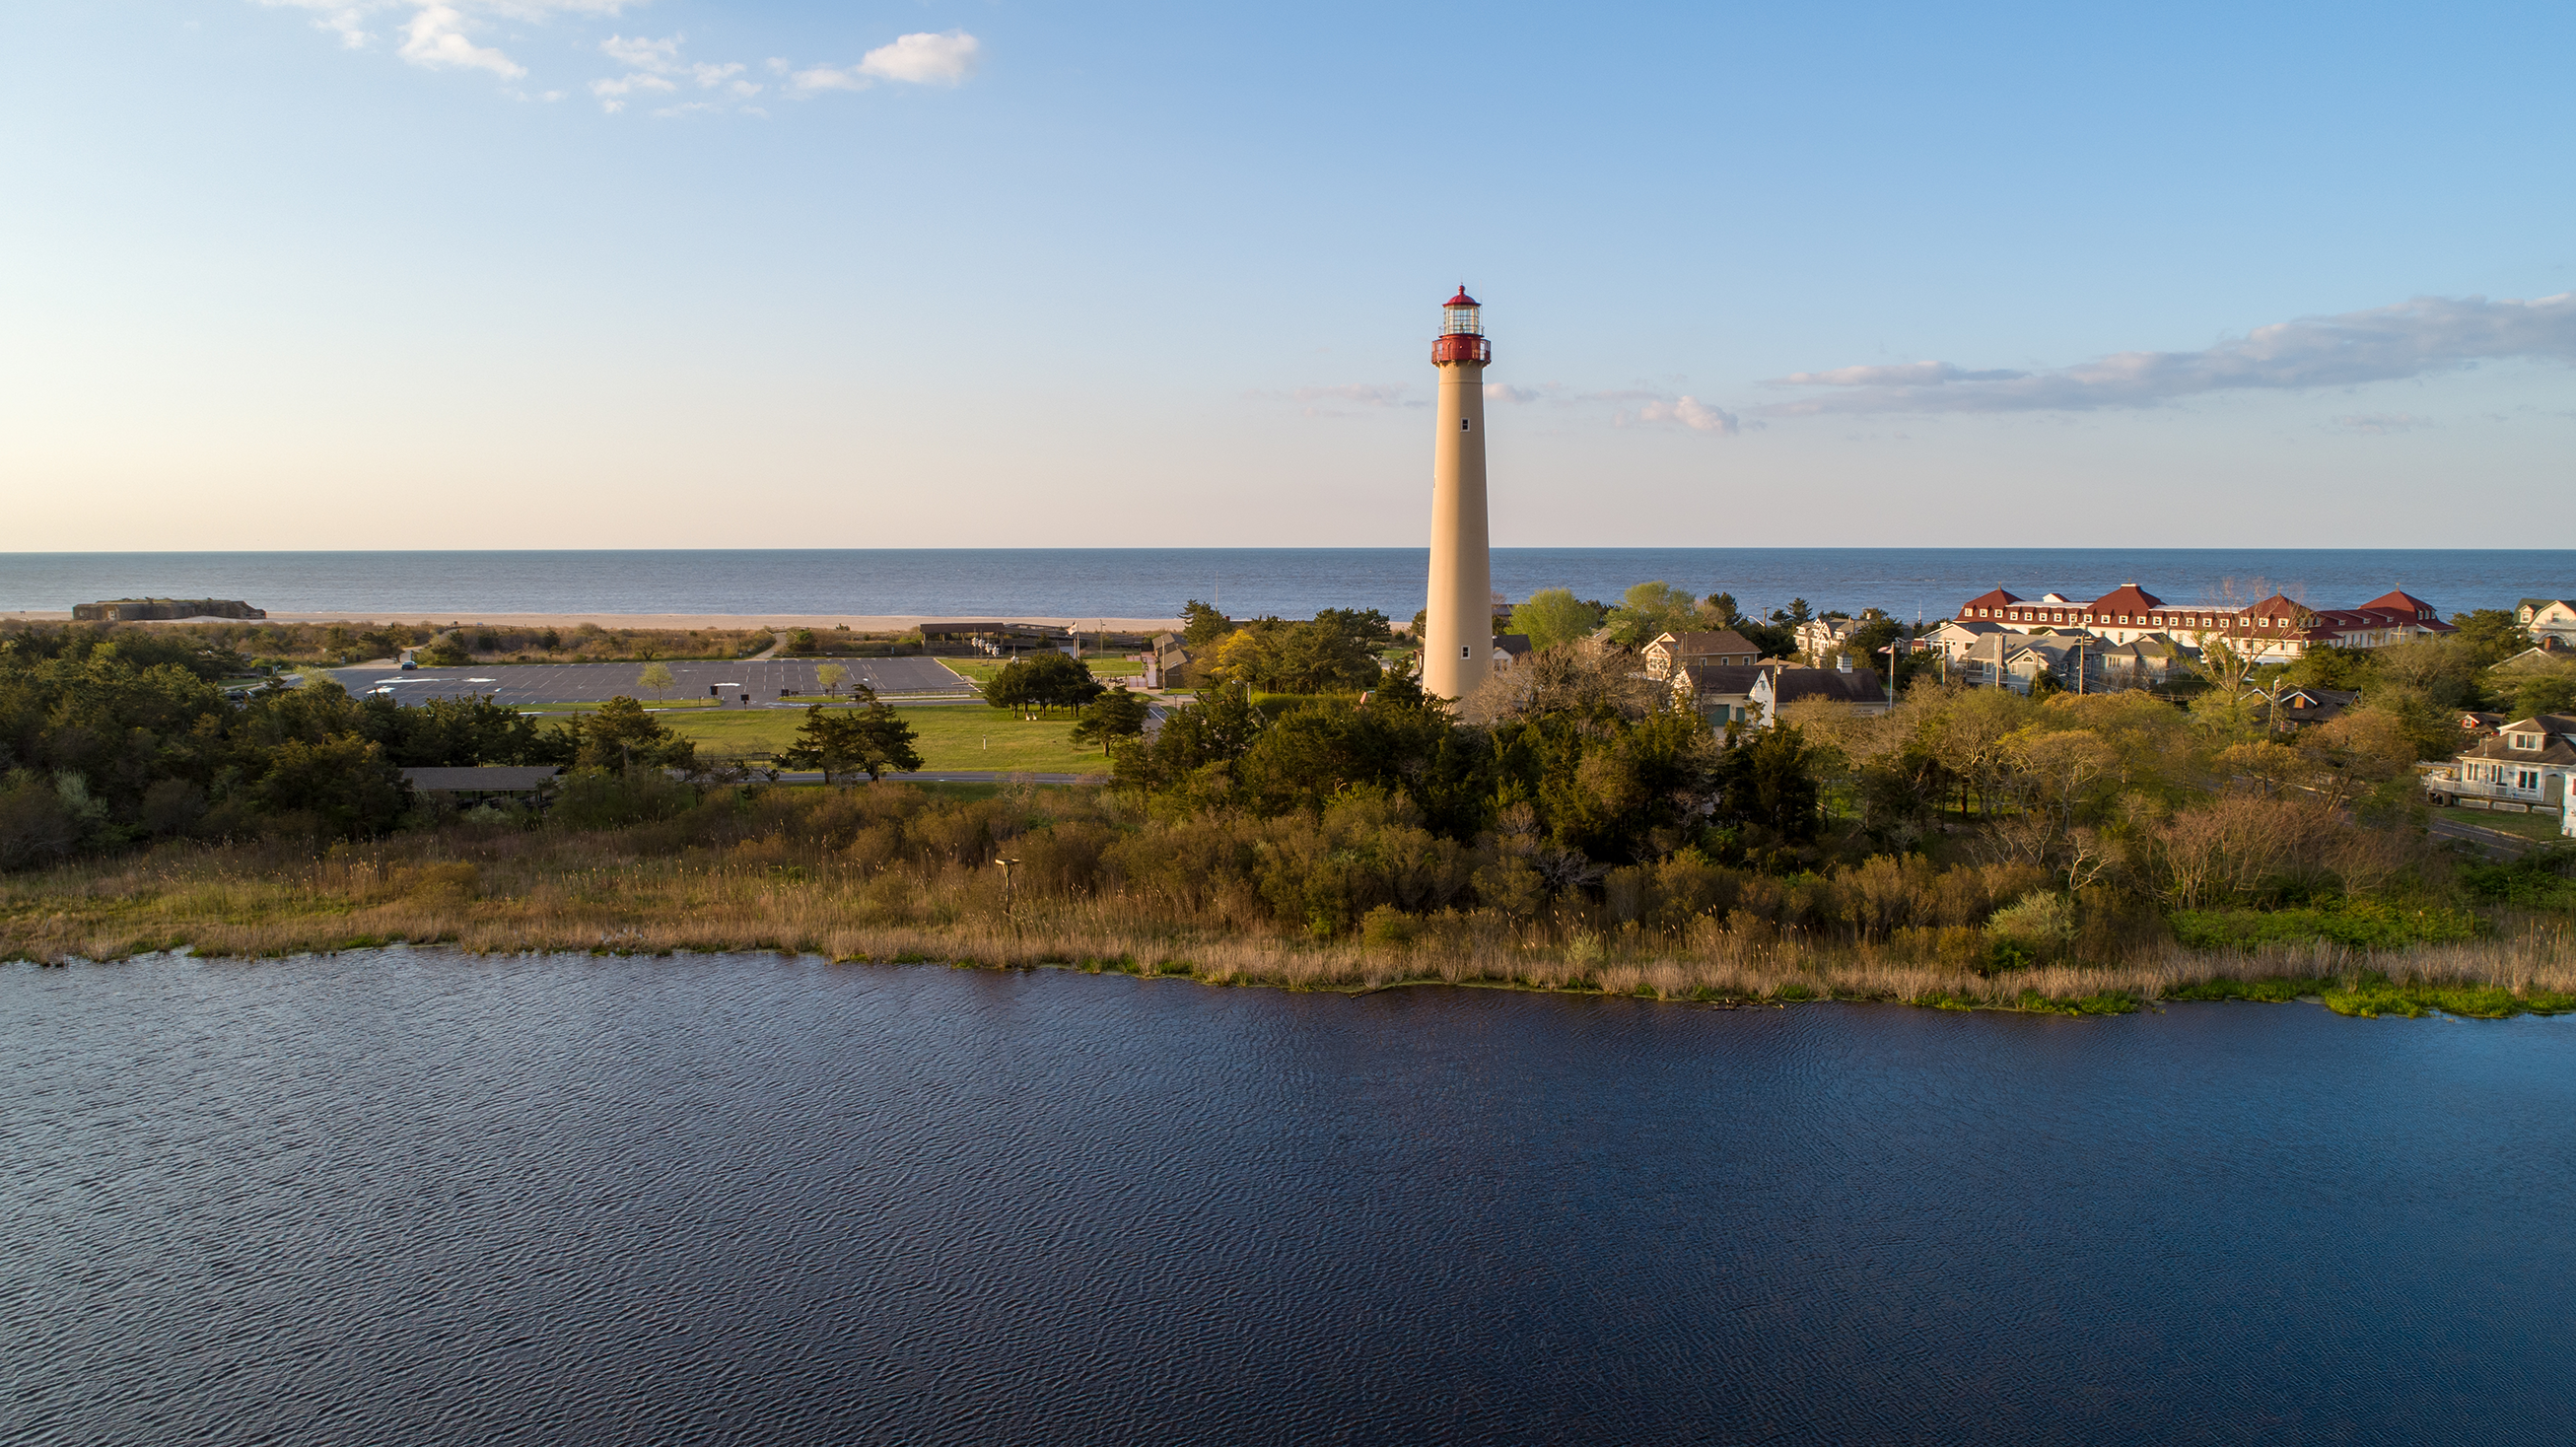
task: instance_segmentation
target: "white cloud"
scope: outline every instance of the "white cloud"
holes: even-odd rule
[[[1701,403],[1692,396],[1685,395],[1669,400],[1659,398],[1647,401],[1633,414],[1623,411],[1613,419],[1617,426],[1671,424],[1697,431],[1733,436],[1739,429],[1739,419],[1736,414]]]
[[[866,54],[858,68],[865,74],[906,83],[960,85],[980,62],[981,48],[978,39],[959,30],[943,34],[911,33]]]
[[[525,75],[527,70],[497,49],[475,45],[465,34],[466,18],[453,4],[421,4],[404,28],[405,38],[399,53],[411,63],[433,68],[449,66],[487,70],[510,79]]]
[[[630,67],[629,75],[593,81],[589,89],[602,100],[603,110],[613,115],[624,109],[624,98],[641,91],[670,92],[677,90],[682,79],[694,82],[702,91],[721,88],[732,101],[697,101],[657,109],[653,114],[664,117],[725,112],[735,103],[759,95],[765,88],[761,83],[740,79],[750,68],[744,63],[685,62],[680,55],[685,35],[676,34],[662,39],[614,36],[600,43],[601,52]]]
[[[369,16],[389,11],[400,17],[395,26],[403,38],[398,53],[408,62],[428,68],[481,69],[510,79],[525,75],[525,68],[496,48],[476,44],[469,34],[482,16],[541,22],[556,14],[614,15],[636,0],[256,0],[262,6],[316,12],[315,26],[338,35],[346,48],[363,49],[374,39],[366,27]]]
[[[2226,390],[2337,387],[2406,379],[2488,360],[2531,359],[2576,362],[2576,293],[2533,300],[2420,298],[2394,306],[2275,324],[2197,352],[2129,352],[2061,370],[1972,372],[1936,362],[1794,374],[1773,385],[1835,388],[1825,395],[1758,408],[1771,415],[2064,410],[2152,406],[2183,397]]]
[[[679,66],[678,51],[685,37],[676,34],[665,39],[629,38],[615,34],[600,44],[600,50],[611,58],[635,70],[658,73],[674,70]]]
[[[793,88],[809,94],[826,90],[861,90],[881,80],[915,84],[942,84],[955,87],[969,77],[980,63],[982,52],[979,40],[961,30],[944,33],[912,33],[865,54],[857,65],[843,69],[823,64],[793,73]]]
[[[476,39],[494,18],[538,24],[561,17],[612,17],[646,0],[254,0],[262,6],[310,12],[316,26],[338,36],[345,47],[359,50],[371,44],[370,16],[391,19],[400,38],[399,55],[409,63],[435,69],[480,69],[510,80],[526,76],[528,69],[509,55]],[[655,111],[660,116],[731,110],[762,116],[767,113],[744,103],[766,92],[767,84],[747,78],[754,67],[744,62],[691,62],[683,59],[684,34],[659,38],[614,34],[599,43],[599,49],[628,73],[588,83],[590,91],[610,114],[622,111],[631,96],[672,91],[689,82],[711,98]],[[847,69],[821,66],[798,72],[786,58],[770,57],[761,63],[768,72],[789,78],[790,89],[808,94],[827,89],[864,89],[881,81],[957,85],[973,73],[982,56],[980,41],[961,31],[907,34],[868,53]],[[545,99],[561,98],[561,90],[545,91]],[[527,93],[512,89],[503,92],[527,100]]]
[[[1853,366],[1812,373],[1795,373],[1766,385],[1865,386],[1935,385],[1948,382],[2014,380],[2027,374],[2009,370],[1969,371],[1944,362],[1928,361],[1918,363]]]

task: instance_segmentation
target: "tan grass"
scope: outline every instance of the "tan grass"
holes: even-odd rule
[[[1628,926],[1599,932],[1571,920],[1514,921],[1486,911],[1432,915],[1406,945],[1369,946],[1349,937],[1319,941],[1271,927],[1174,915],[1167,904],[1117,895],[1011,896],[996,871],[949,866],[870,870],[777,837],[673,857],[615,857],[580,836],[496,831],[488,837],[404,836],[312,857],[278,846],[166,845],[144,854],[0,880],[0,959],[101,960],[182,947],[216,955],[281,956],[399,941],[448,944],[468,951],[799,952],[846,960],[954,962],[994,967],[1069,966],[1187,974],[1211,983],[1354,991],[1420,981],[1735,1002],[1820,998],[1912,1001],[2001,1008],[2056,1007],[2103,994],[2154,1000],[2208,980],[2286,977],[2329,983],[2377,970],[2398,982],[2576,992],[2576,953],[2563,926],[2531,925],[2505,937],[2381,954],[2320,945],[2243,954],[2197,954],[2166,944],[2112,963],[2053,965],[1989,976],[1882,944],[1820,945],[1747,919],[1700,918],[1678,933]]]

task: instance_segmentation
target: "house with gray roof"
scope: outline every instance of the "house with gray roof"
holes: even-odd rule
[[[2576,777],[2576,716],[2543,714],[2506,722],[2492,735],[2481,737],[2453,757],[2451,764],[2430,769],[2424,778],[2428,796],[2436,806],[2454,804],[2503,812],[2560,814],[2562,835],[2576,836],[2576,813],[2569,813],[2571,775]]]

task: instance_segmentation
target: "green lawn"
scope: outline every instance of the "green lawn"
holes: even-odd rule
[[[2435,816],[2445,820],[2544,841],[2562,838],[2560,816],[2555,812],[2519,814],[2451,807],[2434,810]]]
[[[1133,659],[1110,656],[1092,656],[1082,659],[1094,677],[1105,679],[1142,677],[1143,664]],[[972,659],[942,657],[938,661],[951,670],[979,684],[988,681],[1003,665],[1005,660],[984,658]]]
[[[917,747],[928,770],[992,770],[1008,772],[1106,772],[1107,760],[1100,749],[1075,746],[1070,739],[1071,720],[1061,717],[1028,721],[1016,720],[1007,711],[976,705],[899,708],[895,711],[915,729]],[[750,709],[700,715],[663,716],[665,722],[712,754],[771,754],[789,747],[804,713],[781,709]]]

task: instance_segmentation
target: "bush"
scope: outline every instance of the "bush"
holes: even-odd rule
[[[1367,912],[1362,921],[1361,934],[1364,943],[1376,947],[1398,949],[1410,946],[1417,934],[1417,920],[1391,905],[1378,905]]]
[[[66,859],[78,849],[83,837],[83,823],[51,780],[26,769],[13,772],[0,787],[0,872],[36,868]]]
[[[2482,921],[2462,909],[2443,907],[2408,908],[2378,900],[2338,900],[2305,907],[2264,911],[2248,909],[2175,911],[2169,918],[2177,940],[2190,948],[2250,950],[2266,945],[2329,942],[2362,949],[2395,950],[2417,944],[2472,940],[2482,932]]]
[[[655,769],[639,768],[618,773],[595,769],[577,770],[566,776],[549,817],[559,827],[587,830],[615,828],[676,817],[697,802],[695,789]]]

